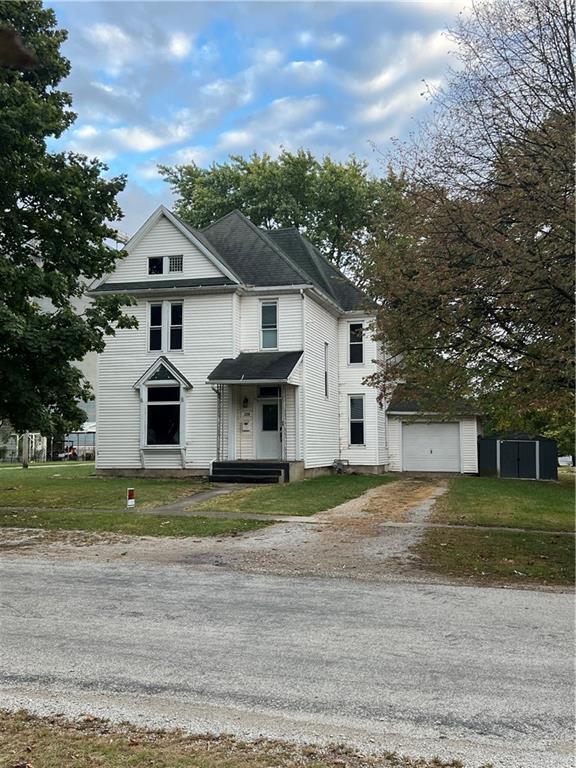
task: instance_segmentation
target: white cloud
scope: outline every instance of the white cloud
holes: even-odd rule
[[[317,59],[312,61],[291,61],[286,65],[285,70],[290,73],[295,75],[304,80],[310,81],[322,76],[326,73],[327,69],[326,62],[320,59]]]
[[[404,78],[408,78],[419,73],[424,77],[431,67],[443,67],[447,63],[450,50],[453,45],[445,33],[441,29],[425,36],[417,33],[401,37],[391,50],[389,38],[384,39],[379,46],[378,57],[387,59],[394,62],[389,63],[376,74],[371,77],[354,78],[349,81],[351,89],[359,93],[365,94],[378,93],[383,91]]]
[[[322,35],[318,35],[308,30],[300,33],[297,37],[299,44],[303,46],[307,46],[319,48],[325,50],[334,50],[344,45],[347,41],[347,39],[344,35],[337,33]]]
[[[87,138],[92,138],[98,135],[99,131],[95,127],[91,125],[85,125],[81,127],[74,130],[74,135],[77,137],[82,139]]]
[[[109,131],[109,136],[126,149],[137,152],[149,152],[171,144],[178,143],[185,140],[190,136],[192,129],[189,125],[170,122],[159,127],[154,131],[138,126],[124,127],[115,128]]]
[[[169,42],[169,51],[172,56],[178,59],[186,58],[190,52],[192,47],[192,41],[190,37],[183,33],[179,32],[171,35]]]
[[[132,38],[118,26],[104,23],[97,23],[87,29],[86,34],[89,40],[94,43],[99,50],[103,61],[97,62],[113,76],[120,74],[127,62],[137,58],[140,53],[140,47],[133,38]]]
[[[427,103],[425,97],[427,86],[433,90],[441,86],[441,80],[429,80],[426,85],[419,83],[403,89],[390,97],[371,104],[359,112],[358,117],[359,122],[370,123],[382,122],[392,117],[398,118],[399,116],[406,120],[410,117],[412,113],[424,107]]]

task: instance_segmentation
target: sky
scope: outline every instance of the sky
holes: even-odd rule
[[[225,160],[230,154],[271,153],[303,147],[320,156],[327,154],[342,161],[352,154],[368,161],[373,172],[382,171],[382,155],[390,150],[392,138],[405,138],[431,109],[424,94],[426,87],[436,88],[446,80],[454,46],[446,34],[463,8],[463,0],[423,0],[419,2],[232,2],[97,2],[49,2],[69,36],[62,49],[71,62],[71,74],[61,86],[72,93],[77,122],[50,148],[76,151],[105,161],[111,174],[128,174],[127,189],[118,197],[125,216],[118,229],[131,235],[160,203],[170,206],[173,200],[169,187],[158,174],[157,164],[175,165],[193,161],[202,167]]]

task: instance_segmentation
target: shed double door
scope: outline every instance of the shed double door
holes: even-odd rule
[[[534,441],[507,440],[500,441],[500,476],[508,478],[518,478],[533,479],[537,478],[536,452],[538,449],[538,443]]]

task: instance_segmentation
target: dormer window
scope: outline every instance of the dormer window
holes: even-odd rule
[[[163,257],[148,258],[148,275],[159,275],[163,274]]]

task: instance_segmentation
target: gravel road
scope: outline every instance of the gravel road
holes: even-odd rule
[[[193,731],[223,731],[244,736],[265,735],[303,741],[345,741],[371,750],[396,749],[405,754],[462,759],[468,767],[487,763],[508,768],[567,768],[572,765],[572,674],[573,600],[571,594],[414,583],[364,583],[351,580],[253,574],[181,565],[51,560],[4,556],[0,562],[0,700],[5,707],[27,707],[42,714],[60,712],[73,717],[83,712],[155,726],[180,726]]]

